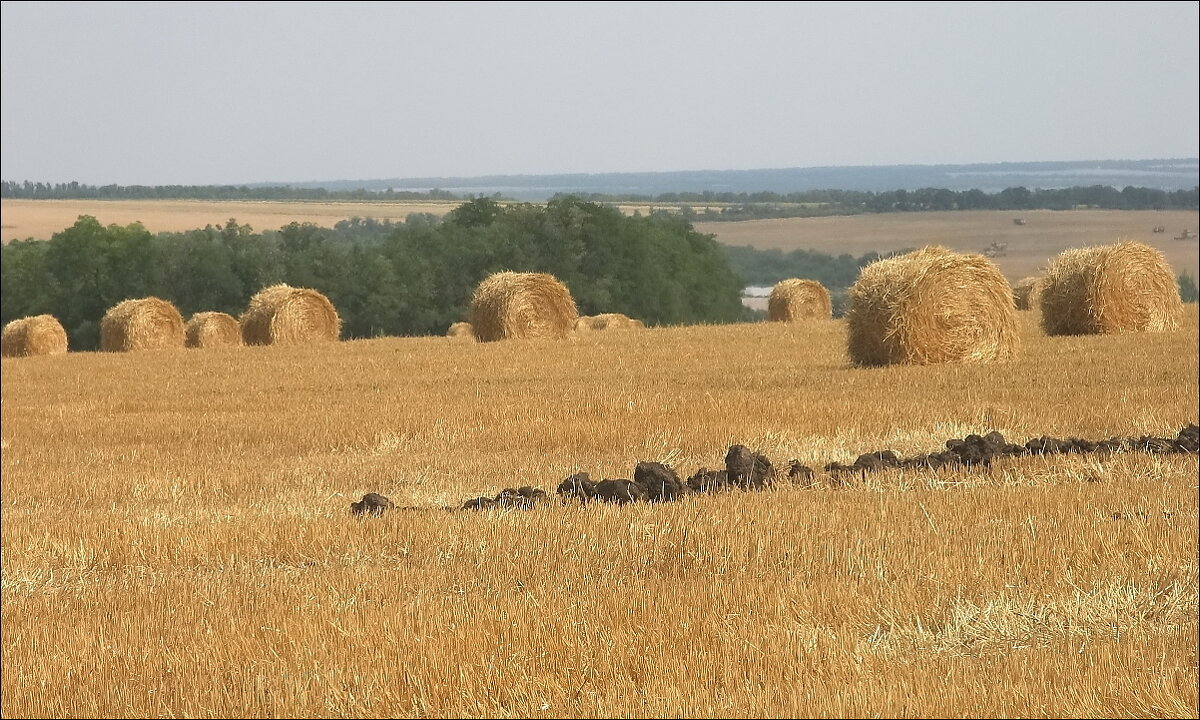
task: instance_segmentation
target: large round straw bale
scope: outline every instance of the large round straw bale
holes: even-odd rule
[[[262,289],[250,299],[247,309],[240,317],[240,322],[243,342],[248,345],[296,345],[335,341],[339,338],[341,321],[332,303],[322,294],[312,289],[295,288],[282,283]]]
[[[6,324],[0,336],[0,357],[18,357],[48,355],[64,353],[68,351],[68,339],[65,330],[56,318],[48,314],[39,315],[15,319]]]
[[[939,246],[928,246],[916,251],[873,263],[864,268],[848,293],[848,351],[854,363],[865,365],[959,363],[978,363],[1007,360],[1014,356],[1019,346],[1014,301],[1010,285],[996,266],[983,255],[955,253]]]
[[[227,313],[219,312],[200,312],[193,315],[189,320],[185,328],[185,346],[191,348],[204,348],[224,346],[242,346],[242,337],[240,325],[237,319]]]
[[[580,316],[575,325],[575,330],[579,332],[598,330],[642,329],[646,327],[643,322],[620,313],[605,313],[592,316]]]
[[[155,297],[129,299],[119,303],[108,310],[100,322],[100,350],[108,352],[121,352],[184,347],[185,331],[182,316],[172,303]]]
[[[1177,329],[1181,323],[1183,309],[1176,279],[1160,251],[1141,242],[1125,241],[1110,245],[1067,250],[1054,259],[1047,270],[1040,298],[1042,328],[1049,335],[1111,334],[1138,332],[1160,332]]]
[[[447,332],[447,337],[473,339],[475,337],[472,325],[468,322],[456,322],[451,325]]]
[[[769,296],[767,317],[769,321],[791,322],[808,319],[828,319],[832,317],[832,302],[828,291],[819,281],[792,278],[780,281],[773,287]]]
[[[486,277],[477,287],[471,302],[471,321],[477,340],[484,342],[515,338],[567,338],[571,333],[579,316],[575,303],[566,287],[550,274],[502,272]]]
[[[1026,277],[1021,280],[1014,286],[1013,292],[1016,310],[1032,310],[1039,307],[1040,303],[1041,287],[1041,277]]]

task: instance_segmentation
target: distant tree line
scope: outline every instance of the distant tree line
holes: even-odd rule
[[[976,189],[963,191],[929,188],[912,191],[900,190],[880,192],[837,190],[817,190],[784,194],[771,192],[743,193],[704,192],[700,193],[667,193],[654,196],[586,194],[580,197],[593,202],[618,203],[655,203],[679,205],[685,218],[703,221],[732,221],[752,219],[829,216],[874,213],[971,210],[1024,211],[1041,209],[1066,210],[1082,208],[1125,210],[1200,210],[1200,186],[1189,190],[1164,191],[1159,189],[1129,186],[1120,191],[1110,186],[1097,186],[1056,189],[1008,188],[992,194]],[[691,204],[724,205],[697,210]]]
[[[0,185],[0,199],[177,199],[214,200],[261,200],[352,201],[427,200],[456,201],[465,199],[445,190],[433,189],[426,192],[393,190],[375,191],[362,189],[348,190],[330,190],[323,188],[301,188],[289,186],[177,185],[160,186],[122,185],[91,186],[74,182],[55,184],[25,181],[21,183],[4,181]]]
[[[685,218],[692,220],[729,220],[846,215],[874,213],[973,210],[1021,211],[1042,209],[1063,210],[1082,208],[1125,210],[1200,210],[1200,189],[1167,191],[1151,188],[1128,186],[1120,190],[1108,185],[1055,189],[1007,188],[992,194],[976,189],[961,191],[933,188],[885,191],[818,190],[790,193],[762,192],[675,192],[653,195],[572,194],[553,197],[572,197],[599,204],[630,203],[658,203],[679,206]],[[436,200],[461,201],[468,199],[437,188],[424,192],[394,190],[336,190],[282,186],[181,185],[161,186],[93,186],[77,183],[0,182],[0,199],[142,199],[363,201]],[[724,205],[696,210],[693,205]],[[506,200],[501,194],[495,193],[489,199]]]
[[[688,221],[678,216],[627,217],[617,209],[568,197],[541,204],[503,205],[484,197],[465,202],[443,218],[415,212],[402,223],[356,218],[342,221],[331,229],[296,222],[274,231],[256,232],[232,218],[224,225],[176,233],[151,234],[140,224],[104,226],[87,215],[46,241],[12,241],[0,250],[0,322],[49,312],[65,326],[73,349],[90,350],[98,347],[99,321],[110,307],[127,298],[154,296],[173,302],[185,318],[198,311],[243,312],[250,297],[263,287],[280,282],[317,290],[329,297],[343,319],[343,338],[441,334],[455,321],[466,319],[471,295],[481,279],[500,270],[550,272],[570,289],[582,315],[616,311],[652,324],[723,323],[752,318],[740,299],[743,283],[713,237],[696,232]]]

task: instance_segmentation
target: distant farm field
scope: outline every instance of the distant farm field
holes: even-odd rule
[[[993,260],[1011,282],[1039,273],[1049,260],[1068,248],[1115,243],[1119,240],[1139,240],[1160,249],[1174,270],[1200,279],[1200,243],[1195,234],[1200,226],[1200,213],[1193,211],[1122,211],[1088,210],[1057,211],[1043,210],[1020,212],[981,211],[904,213],[731,222],[698,222],[693,225],[699,232],[715,234],[721,243],[785,250],[813,249],[836,255],[847,253],[857,256],[872,251],[879,253],[936,243],[960,252],[982,252],[994,243],[1006,244],[1006,252]],[[1191,240],[1174,240],[1186,229],[1191,230]],[[1025,220],[1024,226],[1013,223],[1015,217]],[[1163,233],[1153,233],[1154,227],[1163,227]]]
[[[1187,228],[1194,234],[1200,226],[1200,213],[1192,211],[1122,211],[1078,210],[1015,213],[992,211],[905,213],[729,222],[696,222],[694,227],[728,245],[750,245],[758,248],[807,249],[838,255],[883,252],[935,243],[960,251],[980,252],[995,242],[1007,244],[1006,254],[994,258],[998,266],[1013,282],[1038,272],[1048,260],[1069,247],[1115,243],[1118,239],[1137,239],[1159,248],[1174,269],[1200,278],[1200,245],[1195,237],[1185,241],[1173,240]],[[401,222],[413,212],[444,215],[461,203],[356,203],[159,201],[5,200],[0,203],[3,241],[28,238],[45,239],[74,223],[80,214],[95,216],[103,225],[141,222],[150,232],[183,231],[235,220],[258,231],[277,229],[292,222],[308,222],[327,227],[352,216]],[[649,212],[651,206],[621,205],[622,212]],[[1025,218],[1026,225],[1014,225],[1015,217]],[[1161,234],[1152,232],[1155,226],[1165,228]]]
[[[1189,304],[1183,330],[1160,334],[1046,338],[1033,312],[1021,312],[1022,352],[1014,362],[994,365],[857,368],[847,363],[843,320],[594,332],[567,339],[482,343],[441,337],[372,339],[293,348],[255,347],[7,358],[2,361],[2,569],[0,709],[4,717],[1193,717],[1198,698],[1198,465],[1196,455],[1129,453],[1007,458],[985,469],[883,470],[838,486],[819,469],[885,447],[904,455],[940,450],[947,439],[996,430],[1010,438],[1173,434],[1198,418],[1198,311]],[[532,510],[450,510],[470,498],[525,484],[552,491],[571,472],[627,478],[638,460],[664,461],[685,477],[702,466],[717,468],[732,443],[745,443],[783,467],[793,458],[819,470],[814,486],[696,496],[665,504],[541,506]],[[353,519],[348,504],[368,492],[384,493],[402,507],[378,519]]]
[[[74,224],[80,215],[91,215],[104,225],[140,222],[152,233],[185,231],[212,225],[220,226],[232,219],[257,231],[276,230],[292,222],[311,223],[324,227],[331,227],[340,220],[355,217],[402,222],[410,213],[429,213],[441,216],[458,206],[461,202],[386,203],[165,200],[128,201],[124,200],[5,200],[0,203],[3,242],[15,239],[48,239],[55,233]]]

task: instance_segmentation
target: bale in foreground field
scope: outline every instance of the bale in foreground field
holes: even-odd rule
[[[994,264],[983,255],[955,253],[939,246],[928,246],[908,254],[878,261],[864,268],[848,294],[848,351],[854,363],[862,365],[964,363],[982,363],[1011,359],[1019,347],[1013,295],[1009,283]]]
[[[121,352],[176,348],[184,347],[185,331],[182,316],[172,303],[155,297],[126,300],[110,308],[103,317],[100,324],[100,350],[107,352]]]
[[[828,319],[832,317],[832,305],[829,291],[819,281],[792,278],[780,281],[773,287],[768,300],[768,310],[767,317],[769,321],[790,322],[808,319]]]
[[[1067,250],[1054,259],[1046,272],[1040,299],[1042,328],[1049,335],[1109,334],[1140,332],[1161,332],[1177,329],[1181,322],[1183,310],[1176,279],[1160,251],[1143,243],[1126,241],[1110,245]]]
[[[247,345],[296,345],[335,341],[339,338],[341,325],[340,317],[331,302],[321,293],[311,289],[295,288],[282,283],[262,289],[250,299],[247,309],[240,317],[242,340]]]
[[[0,357],[18,357],[48,355],[66,353],[68,349],[68,339],[65,330],[56,318],[48,314],[14,319],[4,326],[0,340]]]
[[[1032,310],[1040,307],[1041,285],[1041,277],[1027,277],[1019,281],[1014,287],[1013,292],[1016,310]]]
[[[451,325],[446,333],[447,337],[474,339],[475,335],[472,325],[467,322],[456,322]]]
[[[580,316],[576,322],[574,329],[578,332],[583,332],[605,330],[636,329],[645,329],[643,322],[620,313],[605,313],[592,316]]]
[[[185,346],[191,348],[204,348],[226,346],[242,346],[242,338],[240,325],[237,319],[227,313],[219,312],[201,312],[193,315],[189,320],[185,328]]]
[[[571,294],[564,285],[550,274],[501,272],[484,279],[476,289],[471,302],[471,323],[477,340],[485,342],[517,338],[566,338],[571,334],[578,318],[577,308]]]

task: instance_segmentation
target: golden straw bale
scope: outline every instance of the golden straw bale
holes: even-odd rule
[[[103,317],[100,324],[100,350],[107,352],[120,352],[180,348],[184,347],[185,331],[182,316],[172,303],[155,297],[128,299],[110,308]]]
[[[48,314],[13,319],[4,326],[0,340],[0,356],[11,357],[39,356],[66,353],[68,349],[68,339],[65,330],[56,318]]]
[[[447,332],[447,337],[473,339],[475,338],[473,327],[469,322],[456,322],[451,325]]]
[[[939,246],[928,246],[916,251],[873,263],[864,268],[848,294],[848,348],[851,359],[859,365],[960,363],[981,363],[1007,360],[1014,357],[1019,347],[1014,300],[1009,283],[994,264],[983,255],[955,253]]]
[[[1014,287],[1013,292],[1016,310],[1032,310],[1039,307],[1041,291],[1041,277],[1026,277],[1019,281]]]
[[[189,320],[185,328],[185,346],[191,348],[203,348],[223,346],[242,346],[242,337],[240,325],[237,319],[227,313],[219,312],[200,312],[193,315]]]
[[[592,316],[580,316],[576,322],[575,327],[576,332],[584,332],[596,330],[642,329],[646,328],[643,322],[620,313],[605,313]]]
[[[1159,250],[1140,242],[1124,241],[1111,245],[1066,250],[1052,261],[1045,275],[1040,300],[1042,328],[1049,335],[1113,334],[1139,332],[1160,332],[1179,329],[1183,308],[1175,276]]]
[[[832,317],[832,304],[829,292],[820,282],[812,280],[792,278],[780,281],[773,287],[769,296],[767,317],[768,321],[791,322],[808,319],[828,319]]]
[[[311,289],[295,288],[282,283],[262,289],[250,299],[247,310],[239,317],[243,341],[246,345],[297,345],[336,341],[340,336],[341,320],[332,303],[321,293]]]
[[[566,338],[571,334],[578,318],[576,305],[568,289],[552,275],[541,273],[500,272],[485,278],[477,287],[471,302],[471,321],[477,340],[484,342],[516,338]]]

